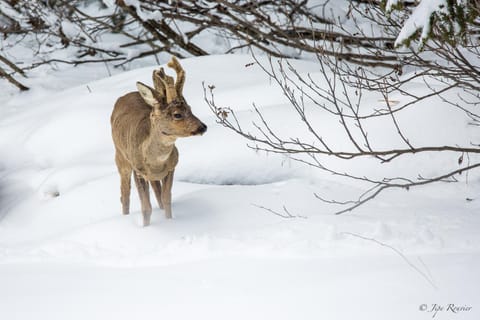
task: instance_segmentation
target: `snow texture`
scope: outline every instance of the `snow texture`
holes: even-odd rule
[[[115,99],[135,89],[135,81],[149,82],[154,65],[108,77],[104,69],[93,66],[35,75],[28,80],[31,92],[3,95],[0,111],[0,319],[203,319],[432,319],[480,319],[480,220],[480,175],[472,172],[457,184],[440,184],[409,191],[393,190],[350,214],[334,216],[331,207],[317,199],[314,194],[351,199],[363,191],[357,182],[339,180],[278,155],[268,155],[250,150],[243,139],[218,125],[203,99],[202,82],[214,84],[217,104],[234,108],[240,121],[246,125],[257,119],[250,104],[254,101],[274,127],[284,128],[284,134],[306,139],[310,136],[292,121],[296,116],[279,90],[248,55],[222,55],[187,59],[181,61],[188,74],[184,94],[194,113],[210,127],[204,136],[177,140],[180,157],[173,189],[173,220],[165,220],[160,209],[154,209],[151,226],[143,229],[137,191],[132,187],[130,216],[121,216],[119,178],[115,167],[109,120]],[[422,103],[417,114],[397,119],[421,140],[416,143],[478,141],[478,131],[471,131],[465,120],[439,99]],[[331,165],[372,173],[388,170],[397,173],[434,173],[457,159],[429,156],[401,167],[374,166],[369,161],[357,163],[357,167],[331,159]],[[340,146],[349,141],[328,114],[307,104],[308,110],[327,140]],[[379,145],[394,145],[398,142],[382,124],[372,122],[369,132]],[[299,73],[321,79],[316,62],[291,61]],[[283,205],[295,216],[287,220],[260,207],[282,212]],[[365,93],[365,105],[378,108],[379,96]],[[420,81],[409,86],[413,95],[423,89]],[[466,309],[455,313],[447,310],[449,304]],[[442,306],[445,310],[433,312],[435,305]]]

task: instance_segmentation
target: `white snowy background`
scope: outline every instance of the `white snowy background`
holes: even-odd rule
[[[459,177],[459,183],[431,185],[415,189],[389,191],[351,213],[335,216],[334,209],[316,198],[313,193],[350,200],[363,191],[365,186],[352,181],[341,180],[278,155],[267,155],[248,148],[245,140],[218,125],[204,101],[202,83],[214,84],[217,104],[234,108],[242,121],[247,124],[256,118],[252,105],[253,101],[275,126],[283,128],[285,135],[303,136],[292,120],[295,116],[281,92],[262,71],[249,55],[216,55],[182,60],[187,76],[184,93],[194,112],[210,128],[204,136],[177,140],[180,157],[173,189],[173,220],[165,220],[161,209],[154,209],[151,226],[143,228],[137,192],[132,188],[132,210],[129,216],[121,216],[119,177],[116,171],[109,119],[115,99],[135,89],[135,81],[150,82],[153,63],[126,73],[97,66],[62,67],[55,71],[40,67],[25,81],[33,90],[20,94],[5,80],[0,81],[0,228],[0,319],[381,319],[480,319],[480,174],[473,172]],[[468,126],[468,119],[440,100],[431,99],[423,102],[399,120],[407,132],[415,135],[419,144],[437,143],[460,144],[479,139],[478,129]],[[383,167],[368,161],[361,162],[356,169],[348,161],[337,166],[369,173],[435,174],[458,158],[429,155],[403,164]],[[319,126],[338,145],[345,143],[345,138],[327,114],[311,110]],[[318,65],[313,61],[291,61],[299,72],[321,80]],[[373,123],[369,129],[382,134],[377,143],[388,146],[398,144],[398,139],[381,125]],[[372,108],[379,104],[379,97],[373,93],[365,95],[364,103]],[[260,207],[282,212],[284,205],[294,217],[287,220]],[[422,83],[411,83],[411,90],[426,90]],[[454,312],[448,305],[469,309]]]

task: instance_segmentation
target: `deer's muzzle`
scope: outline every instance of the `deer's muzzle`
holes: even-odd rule
[[[192,131],[192,135],[203,135],[207,130],[207,126],[205,124],[201,123],[199,127],[193,132]]]

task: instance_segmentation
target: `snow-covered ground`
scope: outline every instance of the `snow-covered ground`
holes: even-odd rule
[[[331,207],[315,198],[314,193],[347,199],[358,195],[364,186],[336,179],[281,156],[267,155],[250,150],[241,138],[218,125],[203,99],[202,82],[214,84],[217,104],[235,108],[244,124],[256,118],[250,103],[254,102],[276,126],[284,126],[286,135],[294,131],[291,109],[279,90],[258,66],[245,67],[254,60],[249,56],[225,55],[189,59],[181,61],[187,72],[185,95],[195,114],[210,127],[204,136],[177,140],[180,157],[173,189],[173,220],[165,220],[161,210],[154,209],[151,226],[143,229],[136,190],[132,189],[132,214],[121,216],[119,181],[114,162],[109,119],[116,98],[135,89],[135,81],[151,82],[152,66],[89,82],[93,79],[105,77],[104,70],[86,66],[59,74],[39,75],[30,79],[33,91],[17,95],[4,81],[0,85],[8,93],[1,97],[0,124],[0,319],[160,319],[432,319],[480,319],[480,176],[473,171],[460,183],[432,185],[410,191],[394,190],[348,214],[335,216]],[[423,105],[420,114],[435,114],[436,120],[426,125],[423,117],[401,119],[410,133],[417,134],[421,143],[438,139],[452,144],[479,140],[464,120],[453,117],[449,108],[438,103]],[[423,165],[407,162],[406,167],[390,167],[386,169],[433,173],[451,159],[421,158]],[[318,67],[314,62],[295,61],[296,70],[318,76]],[[336,132],[328,117],[320,112],[315,119],[328,131]],[[260,207],[281,212],[284,205],[294,217],[287,220]],[[362,161],[359,169],[372,173],[380,169]],[[395,143],[388,135],[380,135],[379,145]],[[375,103],[379,97],[367,96],[366,103]]]

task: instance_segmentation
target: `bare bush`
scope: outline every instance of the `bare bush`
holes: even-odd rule
[[[474,141],[464,141],[460,144],[451,144],[436,140],[431,146],[416,142],[421,137],[407,133],[399,118],[407,119],[402,115],[409,111],[409,117],[415,116],[415,106],[439,99],[453,107],[473,124],[478,127],[480,102],[478,89],[480,69],[479,64],[480,55],[478,43],[478,18],[474,18],[466,25],[460,41],[445,41],[445,34],[434,30],[428,40],[423,39],[421,52],[411,41],[410,47],[385,49],[396,56],[399,63],[395,68],[369,68],[364,65],[348,63],[334,55],[323,55],[326,50],[343,50],[324,43],[327,48],[318,51],[316,58],[322,79],[315,79],[309,74],[300,74],[289,61],[278,60],[278,65],[270,59],[268,64],[257,63],[280,88],[289,101],[307,135],[302,137],[288,136],[279,128],[275,128],[261,111],[255,107],[258,120],[251,128],[240,122],[234,109],[216,105],[212,85],[205,89],[205,99],[220,124],[248,139],[251,148],[268,152],[284,154],[293,159],[333,175],[366,183],[365,191],[357,198],[345,201],[327,199],[320,195],[315,195],[322,201],[343,207],[335,213],[348,212],[373,199],[386,190],[395,188],[408,189],[437,182],[457,182],[460,175],[480,166],[480,145]],[[389,164],[397,163],[397,168],[414,158],[420,158],[425,154],[450,158],[436,175],[424,176],[425,161],[415,175],[401,175],[396,173],[385,176],[355,171],[355,161],[366,158],[376,160],[378,170]],[[387,34],[398,34],[407,14],[392,16],[387,15],[376,5],[367,4],[362,8],[351,8],[365,18],[379,23]],[[349,143],[339,145],[324,137],[328,135],[316,122],[311,113],[315,109],[334,118],[339,124],[339,132]],[[369,131],[372,120],[388,125],[389,131],[371,136]],[[364,94],[377,94],[383,102],[383,108],[374,107],[364,101]],[[386,147],[377,143],[379,134],[396,137],[397,143]],[[332,165],[331,158],[350,161],[350,165],[344,170]],[[420,84],[422,90],[412,90],[412,83]],[[437,121],[433,112],[426,121]],[[391,95],[401,96],[401,101],[392,100]]]
[[[152,57],[156,59],[159,54],[166,53],[181,57],[206,55],[214,53],[231,53],[253,49],[277,57],[295,58],[305,54],[314,55],[319,52],[358,64],[393,67],[398,64],[397,57],[386,51],[379,54],[378,48],[391,47],[395,37],[368,32],[355,33],[343,28],[344,19],[353,19],[354,5],[342,0],[338,5],[349,9],[340,16],[332,10],[332,3],[300,0],[262,1],[238,0],[166,1],[134,0],[103,1],[97,0],[54,1],[0,0],[0,23],[4,37],[0,54],[18,67],[2,73],[11,77],[19,75],[19,69],[24,73],[45,64],[65,63],[76,65],[86,63],[109,63],[119,67],[141,58]],[[29,54],[19,57],[9,53],[18,46],[29,48]]]

